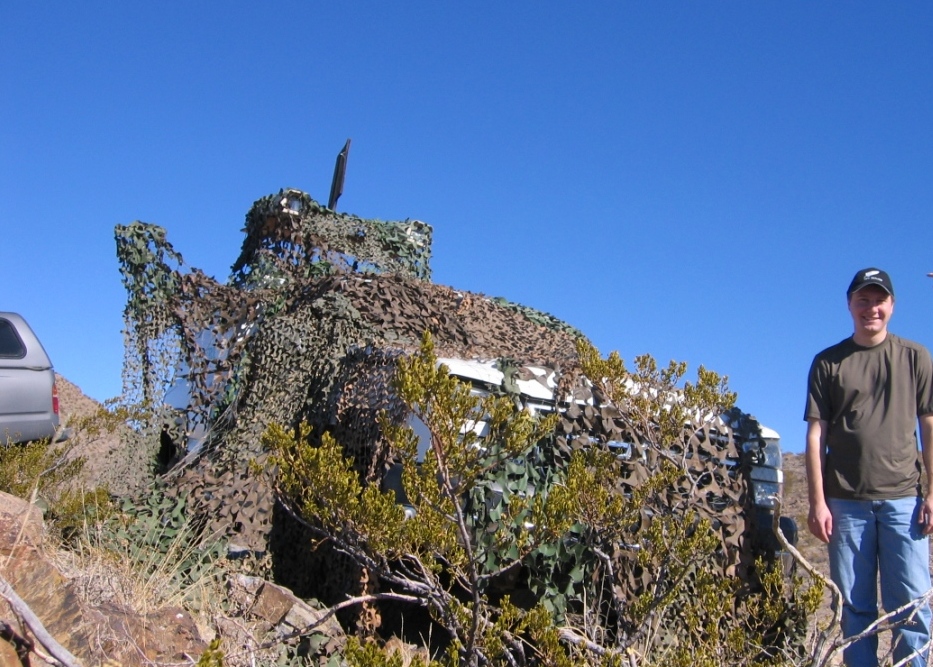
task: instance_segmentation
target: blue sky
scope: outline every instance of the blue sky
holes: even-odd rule
[[[786,451],[802,450],[805,376],[814,353],[851,333],[844,291],[856,269],[877,264],[891,273],[898,297],[891,331],[932,347],[933,257],[933,2],[462,2],[74,3],[9,1],[0,10],[0,309],[22,312],[40,334],[59,372],[97,400],[114,397],[121,389],[123,291],[116,262],[113,228],[137,219],[162,225],[187,262],[224,281],[242,243],[242,222],[253,201],[284,187],[297,187],[326,203],[336,154],[347,138],[353,139],[340,211],[387,220],[417,218],[434,226],[434,281],[515,301],[552,313],[585,332],[604,354],[616,349],[627,361],[645,352],[726,373],[742,407],[781,433]]]

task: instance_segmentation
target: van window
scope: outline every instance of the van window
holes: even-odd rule
[[[0,357],[5,358],[21,358],[25,356],[26,350],[24,345],[13,325],[8,320],[0,319]]]

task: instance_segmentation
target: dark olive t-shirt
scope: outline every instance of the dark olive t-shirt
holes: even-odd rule
[[[921,477],[921,460],[917,445],[916,432],[919,416],[933,413],[933,364],[928,350],[921,345],[889,333],[881,344],[868,348],[857,345],[851,337],[817,354],[810,368],[807,401],[804,418],[825,420],[828,424],[824,478],[824,492],[827,497],[870,500],[888,499],[918,495]]]

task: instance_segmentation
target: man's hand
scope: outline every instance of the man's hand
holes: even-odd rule
[[[933,531],[933,494],[928,494],[925,498],[920,508],[918,520],[924,535],[930,535]]]
[[[833,520],[832,515],[828,507],[825,503],[821,503],[811,504],[808,519],[808,528],[812,534],[824,543],[828,543],[832,534],[833,524]],[[933,510],[933,503],[929,509]],[[933,528],[933,522],[929,525]]]
[[[924,500],[920,508],[918,520],[924,535],[933,534],[933,414],[927,414],[919,416],[921,452],[923,464],[926,475]]]

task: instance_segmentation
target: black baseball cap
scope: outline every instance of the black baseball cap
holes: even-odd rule
[[[884,271],[877,268],[870,267],[857,272],[851,282],[847,291],[847,297],[869,285],[875,285],[881,287],[893,297],[894,293],[893,287],[889,275]]]

